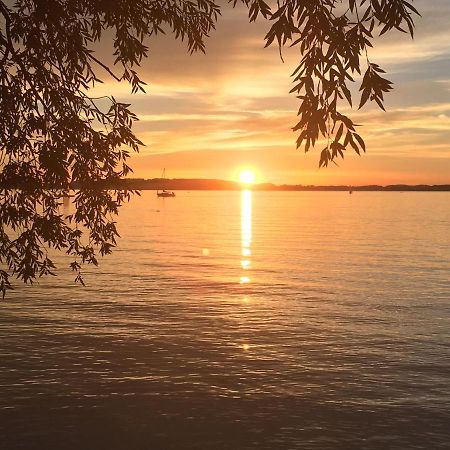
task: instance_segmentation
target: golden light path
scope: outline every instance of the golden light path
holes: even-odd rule
[[[243,190],[241,194],[241,257],[242,255],[241,264],[242,269],[247,270],[250,268],[251,262],[250,258],[251,254],[252,232],[252,194],[251,190]],[[244,275],[240,277],[240,284],[247,283],[251,281],[249,276]]]
[[[240,284],[246,284],[251,282],[251,278],[248,275],[251,264],[252,227],[252,190],[246,189],[241,191],[241,267],[243,272],[239,279]],[[240,344],[241,349],[246,352],[251,350],[251,345],[247,342],[245,342]],[[252,177],[242,176],[243,172],[241,175],[241,182],[243,179],[254,180],[253,172],[251,173]],[[243,297],[243,302],[247,303],[249,299],[248,295]]]

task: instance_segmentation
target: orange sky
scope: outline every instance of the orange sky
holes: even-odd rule
[[[450,183],[450,11],[448,0],[420,1],[415,2],[423,17],[418,20],[415,41],[400,33],[380,40],[369,56],[388,72],[388,76],[395,84],[393,93],[388,94],[386,102],[387,114],[371,105],[362,111],[350,111],[350,117],[363,126],[360,131],[367,143],[367,153],[361,157],[350,151],[338,167],[318,169],[319,151],[303,152],[295,150],[296,135],[290,130],[296,122],[297,101],[294,95],[288,93],[291,87],[291,74],[298,56],[293,50],[286,52],[284,64],[280,61],[277,48],[264,49],[263,38],[268,25],[264,21],[249,25],[245,10],[223,6],[217,29],[207,42],[207,54],[188,55],[184,46],[169,34],[149,41],[150,55],[141,68],[141,76],[148,84],[147,94],[129,95],[129,86],[107,83],[95,89],[100,93],[113,93],[118,100],[131,103],[140,120],[135,130],[146,146],[131,161],[135,177],[152,178],[160,176],[163,167],[167,168],[168,178],[182,177],[236,179],[240,168],[250,167],[255,170],[258,182],[309,184],[335,184]]]

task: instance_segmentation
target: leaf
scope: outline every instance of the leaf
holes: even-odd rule
[[[353,136],[357,141],[358,142],[360,147],[364,152],[366,151],[366,147],[364,141],[361,137],[361,136],[356,133],[354,133]]]
[[[359,106],[358,110],[359,109],[361,109],[365,104],[369,98],[370,94],[370,90],[369,89],[365,89],[362,94]]]
[[[339,141],[342,135],[343,131],[343,124],[342,122],[335,137],[335,141]]]

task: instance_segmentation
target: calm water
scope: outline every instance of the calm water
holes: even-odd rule
[[[30,287],[18,286],[0,306],[0,449],[23,449],[239,450],[348,449],[442,449],[450,447],[450,193],[348,193],[178,192],[176,199],[157,199],[154,192],[145,192],[122,211],[119,223],[122,236],[118,250],[86,274],[87,288],[73,286],[71,273],[61,269],[59,276]]]

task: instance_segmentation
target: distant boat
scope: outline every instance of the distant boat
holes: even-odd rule
[[[352,194],[353,192],[352,186],[350,186],[349,189],[349,194]]]
[[[164,189],[160,191],[159,192],[159,188],[157,191],[157,196],[160,197],[175,197],[175,193],[173,191],[169,191]],[[164,167],[162,175],[162,179],[165,180],[165,169]]]
[[[157,191],[157,196],[160,197],[175,197],[175,193],[173,191],[169,191],[163,190],[161,192]]]

